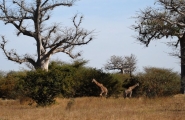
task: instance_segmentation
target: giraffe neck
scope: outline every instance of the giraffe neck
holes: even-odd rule
[[[133,85],[135,86],[128,87],[132,90],[139,85],[137,84]]]
[[[97,86],[101,87],[103,85],[99,83],[100,82],[94,81]]]

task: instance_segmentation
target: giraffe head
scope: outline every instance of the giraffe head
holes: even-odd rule
[[[92,81],[93,82],[97,81],[93,78]]]

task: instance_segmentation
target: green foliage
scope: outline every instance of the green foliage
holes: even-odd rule
[[[17,90],[18,82],[21,77],[25,76],[25,73],[23,72],[19,72],[9,71],[11,72],[7,73],[7,75],[3,77],[0,81],[0,97],[3,98],[10,99],[14,99],[18,97],[19,96],[19,92]]]
[[[49,71],[48,72],[41,70],[35,70],[37,71],[32,71],[28,72],[26,77],[22,79],[21,83],[23,87],[23,91],[25,95],[31,98],[40,106],[44,106],[52,104],[56,101],[54,99],[59,93],[60,95],[61,89],[61,84],[63,79],[60,78],[64,77],[60,74],[61,72],[57,70],[51,71],[53,72]]]
[[[131,75],[133,76],[131,76],[127,74],[123,74],[125,75],[122,75],[123,79],[122,85],[123,89],[123,97],[125,97],[125,90],[129,88],[131,86],[136,85],[134,84],[139,83],[138,77],[136,76]],[[134,97],[138,96],[138,91],[137,93],[138,87],[134,88],[136,89],[133,89],[132,97]]]
[[[144,73],[142,73],[138,74],[139,82],[142,84],[139,87],[138,95],[139,94],[144,95],[150,97],[168,96],[171,95],[179,93],[180,83],[180,75],[178,73],[174,72],[173,73],[171,69],[156,68],[154,67],[148,67],[144,68]]]
[[[124,94],[124,90],[133,85],[137,83],[139,83],[139,86],[134,89],[133,92],[132,96],[141,96],[154,97],[167,96],[179,93],[180,83],[180,77],[178,74],[178,73],[171,71],[173,70],[167,69],[158,68],[150,67],[145,67],[143,73],[139,73],[138,75],[134,76],[131,77],[127,75],[123,75],[123,83],[122,85],[124,89],[123,88],[123,92]]]
[[[76,72],[80,66],[77,65],[76,67],[75,63],[71,64],[66,64],[68,63],[59,64],[54,62],[49,66],[50,68],[50,72],[54,72],[52,71],[57,70],[60,72],[60,77],[61,75],[60,79],[62,79],[61,84],[61,93],[63,97],[74,97],[75,93],[75,88],[77,85],[76,86],[77,82],[75,77],[74,79],[74,76]]]
[[[99,96],[99,95],[101,91],[101,90],[98,86],[93,83],[92,82],[93,77],[95,79],[100,83],[102,83],[106,88],[107,86],[108,92],[108,96],[112,95],[111,94],[111,90],[109,84],[109,83],[111,80],[111,76],[109,74],[105,73],[101,70],[96,70],[98,69],[90,68],[92,69],[88,69],[90,70],[86,72],[89,72],[85,74],[88,74],[88,77],[87,78],[89,78],[87,82],[89,83],[87,83],[89,87],[87,87],[89,93],[91,93],[88,95],[95,96]],[[86,77],[84,75],[84,80]]]
[[[125,89],[137,83],[141,84],[137,88],[133,90],[133,97],[140,96],[154,97],[161,96],[167,96],[179,93],[180,83],[180,76],[176,73],[169,69],[153,68],[148,67],[144,68],[144,72],[137,75],[131,77],[130,75],[126,74],[117,74],[119,73],[114,74],[106,73],[99,69],[85,67],[86,61],[75,61],[71,64],[60,62],[51,62],[50,66],[50,70],[48,72],[40,70],[32,71],[23,71],[17,72],[11,71],[5,75],[3,75],[0,80],[0,97],[3,98],[14,99],[26,96],[31,98],[40,106],[44,106],[52,104],[55,102],[55,97],[60,96],[68,98],[74,97],[93,96],[99,96],[101,89],[96,85],[92,82],[93,77],[99,82],[103,84],[108,90],[108,96],[112,96],[117,97],[123,95]]]
[[[51,62],[49,71],[47,72],[41,70],[31,71],[14,72],[12,71],[7,74],[0,83],[1,92],[0,90],[1,95],[0,97],[5,96],[7,97],[5,98],[17,98],[26,96],[32,98],[38,105],[42,106],[49,105],[55,102],[54,98],[60,95],[61,96],[69,98],[72,97],[95,96],[99,96],[101,89],[93,83],[92,84],[92,79],[95,78],[99,82],[103,84],[108,90],[108,96],[112,96],[116,94],[120,93],[120,88],[122,88],[121,83],[118,79],[111,74],[105,73],[101,70],[100,70],[93,68],[84,67],[84,65],[88,62],[83,60],[78,60],[70,64],[58,61],[56,63],[55,61]]]
[[[101,91],[101,89],[93,83],[92,84],[92,79],[95,78],[98,82],[102,83],[106,88],[107,86],[108,92],[108,96],[112,96],[111,95],[118,92],[119,91],[115,88],[117,88],[116,86],[118,85],[118,81],[111,76],[110,74],[106,73],[105,73],[101,70],[99,70],[91,68],[81,68],[77,73],[76,71],[75,78],[76,78],[78,83],[76,84],[79,86],[76,86],[76,96],[99,96],[99,95]]]
[[[121,96],[122,98],[123,88],[122,86],[124,78],[125,75],[128,76],[130,75],[128,74],[123,74],[117,73],[115,74],[111,74],[112,80],[110,81],[109,86],[111,86],[111,96],[118,97],[120,97]]]
[[[85,67],[83,66],[89,62],[86,60],[81,59],[77,60],[73,61],[74,62],[70,65],[75,68],[78,68]]]
[[[113,78],[110,74],[106,73],[105,73],[101,70],[96,70],[98,69],[85,67],[84,66],[87,62],[88,61],[80,60],[79,61],[75,61],[71,64],[61,64],[57,66],[56,64],[52,64],[49,68],[53,68],[49,70],[56,69],[60,71],[62,76],[63,76],[61,93],[63,96],[64,97],[73,97],[92,96],[99,96],[101,89],[95,85],[92,81],[93,78],[97,79],[97,81],[101,83],[105,86],[106,86],[109,91],[109,96],[111,96],[113,94],[118,93],[118,91],[120,91],[118,86],[120,85],[119,81],[118,80]],[[53,66],[54,65],[56,66]]]
[[[127,89],[129,87],[137,83],[138,83],[138,78],[135,76],[131,76],[127,74],[124,74],[123,77],[123,83],[122,87]]]
[[[75,86],[73,87],[75,92],[74,96],[77,97],[88,96],[90,96],[94,95],[92,88],[93,88],[92,79],[94,75],[93,72],[95,71],[94,69],[81,67],[81,68],[78,69],[73,76],[73,79],[75,83]]]

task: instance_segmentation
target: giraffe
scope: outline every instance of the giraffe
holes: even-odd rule
[[[128,93],[130,98],[132,95],[132,90],[136,88],[138,85],[139,87],[139,83],[138,83],[134,85],[129,87],[129,88],[125,90],[125,99],[128,95]]]
[[[108,91],[106,87],[102,84],[98,82],[94,79],[91,81],[94,82],[97,86],[101,88],[100,98],[101,97],[103,96],[103,93],[106,97],[108,92]]]

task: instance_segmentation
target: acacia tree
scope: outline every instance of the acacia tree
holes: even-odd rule
[[[0,0],[0,20],[7,24],[11,24],[16,28],[18,37],[21,34],[32,38],[35,40],[37,53],[36,57],[31,55],[27,54],[21,56],[14,50],[6,50],[7,40],[3,35],[2,40],[0,47],[8,59],[9,60],[19,63],[28,63],[32,65],[36,69],[41,68],[39,69],[48,70],[48,66],[50,58],[53,54],[59,53],[61,52],[66,54],[73,58],[80,56],[79,52],[74,55],[73,50],[76,46],[79,46],[87,44],[94,39],[92,35],[93,31],[88,31],[80,27],[84,16],[79,16],[77,14],[72,18],[72,22],[74,26],[70,28],[66,27],[62,27],[59,23],[55,23],[49,26],[46,26],[47,22],[50,18],[51,12],[56,8],[61,6],[72,7],[77,0],[36,0],[32,1],[20,0],[12,0],[12,2],[5,0]]]
[[[135,71],[137,67],[136,68],[137,60],[137,59],[135,55],[131,54],[130,56],[125,56],[125,63],[127,70],[126,68],[127,72],[130,74],[130,77],[134,71]]]
[[[111,56],[111,57],[104,66],[106,70],[120,70],[120,73],[124,74],[125,73],[129,73],[130,75],[130,77],[135,70],[136,70],[136,66],[137,60],[135,55],[131,54],[130,56],[120,57],[122,56],[114,56],[116,55]]]
[[[185,93],[185,0],[158,0],[154,3],[159,5],[160,6],[155,8],[153,7],[148,7],[144,10],[142,10],[137,14],[135,18],[137,19],[136,24],[137,25],[133,25],[133,28],[140,34],[137,36],[137,40],[142,43],[148,46],[151,41],[156,39],[160,39],[164,37],[168,38],[169,37],[175,38],[173,40],[168,42],[168,46],[169,45],[173,46],[178,49],[179,47],[180,51],[177,54],[181,61],[181,93]]]

